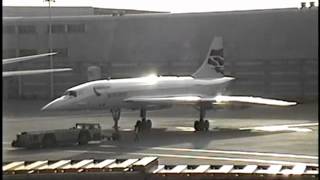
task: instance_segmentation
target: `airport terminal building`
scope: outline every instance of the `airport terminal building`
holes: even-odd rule
[[[54,68],[71,67],[73,71],[54,74],[54,98],[60,95],[68,88],[90,80],[111,78],[136,77],[154,73],[161,75],[191,75],[203,61],[214,36],[219,36],[223,38],[225,65],[225,74],[237,78],[228,89],[232,95],[252,95],[292,100],[300,102],[317,101],[318,97],[318,7],[242,11],[176,14],[157,12],[126,10],[119,11],[87,7],[52,7],[52,18],[48,17],[48,8],[42,7],[4,7],[3,30],[3,58],[15,57],[48,52],[49,48],[49,28],[51,22],[52,42],[52,50],[59,53],[53,57]],[[51,99],[50,94],[50,74],[4,78],[4,97],[10,99],[32,98]],[[35,60],[6,66],[5,70],[45,69],[50,67],[50,60]]]

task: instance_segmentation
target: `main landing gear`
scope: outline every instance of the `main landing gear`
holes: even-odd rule
[[[208,120],[204,120],[205,116],[206,110],[204,106],[205,105],[200,105],[200,119],[194,122],[194,128],[196,132],[198,131],[205,132],[209,130],[210,125]]]
[[[119,129],[118,122],[120,118],[121,111],[120,108],[115,108],[111,109],[112,116],[114,121],[114,125],[113,127],[115,131],[112,135],[112,139],[115,140],[119,140],[120,138],[120,134]]]
[[[152,126],[152,121],[150,119],[146,119],[146,109],[142,108],[140,110],[140,114],[141,120],[137,120],[135,127],[135,131],[142,132],[149,132],[151,130]]]
[[[151,130],[152,126],[152,122],[150,119],[146,119],[146,109],[142,108],[141,107],[140,114],[141,120],[137,120],[135,127],[135,131],[140,132],[148,132]],[[114,132],[112,135],[112,139],[115,140],[120,140],[121,136],[120,135],[119,129],[118,122],[120,118],[121,111],[120,108],[114,108],[112,109],[111,110],[112,115],[114,122],[114,124],[113,129],[114,127]]]

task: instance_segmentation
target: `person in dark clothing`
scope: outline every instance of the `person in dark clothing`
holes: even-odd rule
[[[138,141],[139,139],[139,134],[141,125],[141,121],[137,121],[137,122],[134,129],[135,137],[135,139],[133,140]]]

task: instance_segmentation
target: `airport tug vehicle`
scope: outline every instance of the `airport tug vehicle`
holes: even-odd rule
[[[102,140],[104,137],[102,133],[100,124],[96,123],[77,123],[74,127],[67,129],[58,129],[54,130],[38,131],[22,132],[17,135],[16,140],[12,141],[11,145],[13,147],[36,148],[45,148],[54,147],[61,144],[71,144],[86,145],[90,141],[95,141]]]

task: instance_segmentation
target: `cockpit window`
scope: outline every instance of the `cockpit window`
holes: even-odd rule
[[[64,95],[73,97],[77,97],[77,92],[75,91],[66,91],[64,94]]]

